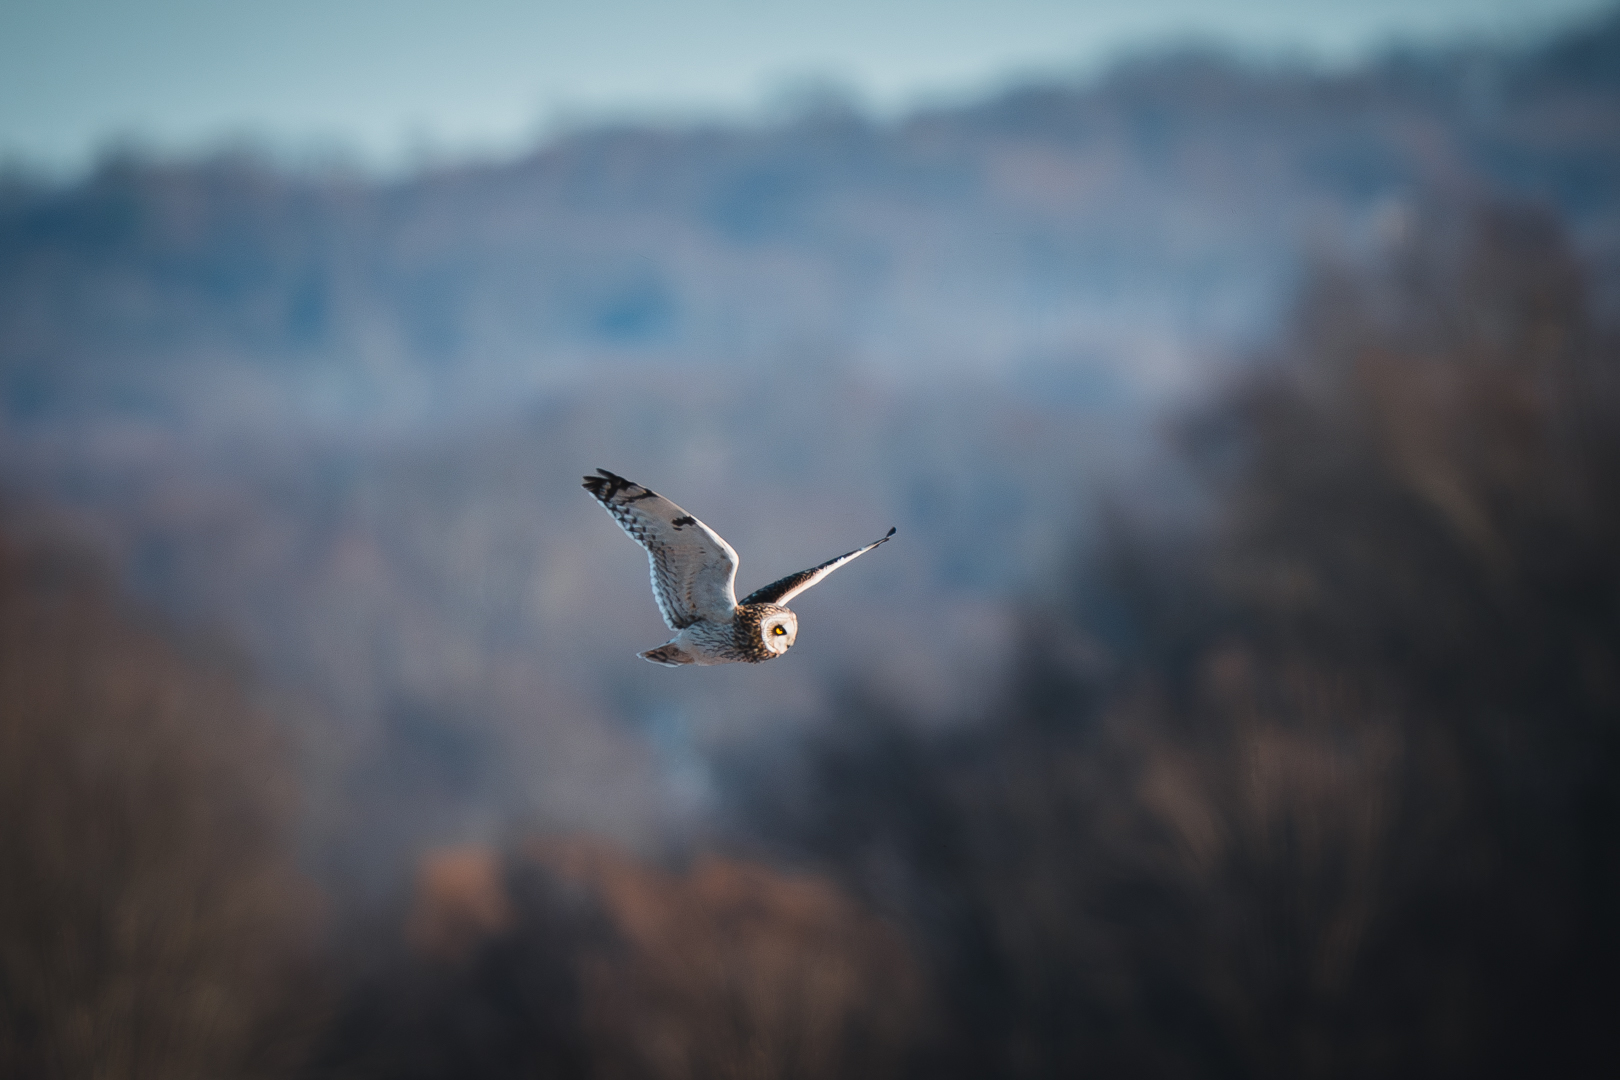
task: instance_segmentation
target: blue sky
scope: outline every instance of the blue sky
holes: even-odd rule
[[[63,173],[81,169],[109,142],[133,140],[164,152],[189,152],[245,138],[294,157],[339,154],[375,167],[396,167],[429,154],[514,153],[556,126],[616,115],[749,115],[794,83],[818,78],[843,84],[874,110],[890,112],[930,99],[961,97],[1029,72],[1086,72],[1120,53],[1175,39],[1214,40],[1259,53],[1304,55],[1342,64],[1396,39],[1432,40],[1464,34],[1518,36],[1612,6],[1613,0],[760,0],[459,0],[276,0],[0,0],[0,159]]]

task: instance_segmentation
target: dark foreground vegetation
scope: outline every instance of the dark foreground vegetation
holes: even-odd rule
[[[1112,546],[1028,624],[1024,659],[991,717],[949,735],[921,737],[904,707],[854,696],[834,735],[816,741],[794,784],[775,777],[753,801],[762,835],[826,867],[911,928],[940,1009],[928,1074],[958,1076],[1607,1076],[1620,1062],[1617,911],[1620,904],[1620,352],[1585,316],[1581,275],[1549,220],[1531,211],[1491,210],[1404,246],[1378,274],[1321,274],[1278,357],[1181,430],[1214,498],[1214,530],[1194,538],[1119,528]]]
[[[284,759],[224,663],[174,646],[122,607],[95,573],[37,538],[0,547],[0,1074],[21,1077],[607,1077],[611,1078],[1609,1076],[1620,1057],[1620,375],[1616,337],[1586,310],[1586,279],[1552,219],[1529,209],[1434,216],[1375,265],[1319,272],[1277,352],[1175,430],[1210,507],[1196,528],[1147,524],[1140,499],[1121,497],[1110,539],[1029,608],[1017,663],[982,716],[929,717],[861,688],[808,739],[739,750],[726,770],[731,826],[702,853],[660,869],[586,839],[447,850],[428,857],[396,909],[321,918],[292,866]]]
[[[122,604],[97,566],[49,541],[0,536],[0,1077],[279,1077],[298,1063],[314,1014],[298,996],[315,974],[310,932],[314,897],[292,868],[287,758],[263,715],[247,701],[227,660],[178,647]]]

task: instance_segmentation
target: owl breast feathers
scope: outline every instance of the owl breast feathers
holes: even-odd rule
[[[600,468],[597,475],[585,477],[583,485],[648,554],[653,595],[665,622],[677,635],[663,646],[638,654],[646,660],[672,667],[690,664],[703,666],[736,662],[760,663],[783,655],[797,639],[797,619],[786,603],[843,565],[887,541],[896,529],[870,544],[756,590],[739,603],[734,595],[738,557],[734,549],[708,526],[656,492]]]

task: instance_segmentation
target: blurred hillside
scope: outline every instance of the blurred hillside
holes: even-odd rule
[[[7,507],[26,539],[0,547],[0,861],[0,1058],[21,1076],[270,1075],[321,1077],[1064,1077],[1080,1072],[1150,1077],[1610,1076],[1620,1055],[1613,1024],[1620,862],[1620,337],[1592,314],[1586,278],[1555,218],[1536,210],[1495,205],[1440,216],[1370,266],[1315,273],[1275,348],[1175,427],[1206,512],[1168,522],[1151,503],[1119,502],[1103,537],[1007,625],[1014,652],[973,698],[939,701],[882,678],[846,684],[807,726],[784,724],[775,701],[721,753],[710,828],[654,861],[588,836],[555,836],[562,816],[521,822],[497,843],[419,849],[411,879],[357,901],[330,872],[325,936],[292,865],[277,741],[243,695],[243,676],[139,614],[35,515]],[[417,744],[373,747],[347,779],[407,786],[405,838],[417,846],[480,789],[475,768],[454,789],[434,785],[470,761],[446,719],[497,692],[478,683],[436,717],[394,716]],[[365,793],[341,806],[318,783],[303,785],[316,819],[363,808]],[[340,558],[386,582],[392,561],[357,544]],[[588,777],[632,789],[623,759]]]
[[[582,130],[512,162],[434,169],[399,183],[281,171],[248,156],[179,163],[116,155],[79,184],[47,188],[15,174],[0,189],[0,477],[20,502],[72,515],[138,592],[190,627],[240,644],[304,730],[313,847],[330,874],[396,878],[422,845],[493,840],[515,823],[590,828],[645,847],[682,835],[714,805],[709,752],[758,728],[813,722],[847,676],[883,683],[930,715],[981,696],[1016,640],[1008,601],[1051,591],[1048,575],[1097,537],[1096,493],[1112,491],[1170,517],[1197,509],[1188,478],[1160,458],[1153,424],[1274,334],[1306,267],[1319,260],[1376,261],[1449,205],[1511,196],[1543,205],[1566,223],[1598,313],[1616,309],[1620,262],[1620,17],[1519,49],[1406,52],[1346,73],[1251,68],[1216,55],[1176,54],[1126,63],[1092,84],[1023,86],[982,102],[878,124],[832,105],[769,126]],[[805,632],[789,661],[708,680],[671,678],[630,658],[662,640],[640,554],[576,488],[577,476],[601,464],[667,492],[735,543],[747,589],[900,526],[898,541],[800,602]]]

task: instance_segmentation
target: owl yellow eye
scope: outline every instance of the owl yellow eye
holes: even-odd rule
[[[782,636],[786,634],[785,626],[777,625],[772,628],[772,634],[778,636]]]

